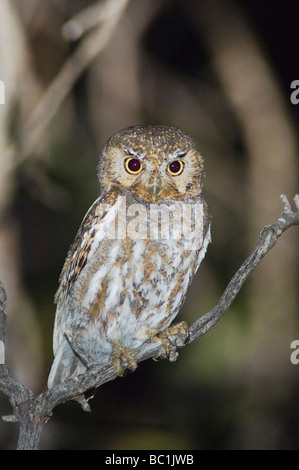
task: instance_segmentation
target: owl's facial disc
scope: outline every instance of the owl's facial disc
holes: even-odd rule
[[[172,200],[180,200],[184,197],[190,198],[195,197],[201,193],[203,170],[203,161],[193,140],[183,132],[178,129],[167,126],[134,126],[120,131],[110,138],[105,145],[101,157],[99,168],[99,180],[103,192],[108,191],[114,188],[129,194],[140,202],[155,203]]]
[[[184,163],[184,158],[187,154],[186,150],[179,149],[169,155],[164,153],[163,157],[154,153],[146,157],[140,153],[137,155],[132,151],[127,151],[124,160],[124,168],[127,175],[125,179],[119,180],[123,187],[126,183],[128,189],[130,188],[131,194],[146,202],[152,203],[156,203],[171,199],[179,198],[184,188],[185,183],[184,170],[189,166]]]

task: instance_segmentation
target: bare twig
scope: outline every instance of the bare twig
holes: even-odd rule
[[[5,346],[6,324],[6,306],[7,296],[2,282],[0,280],[0,312],[3,312],[0,316],[0,365],[4,365],[5,363]]]
[[[290,203],[285,195],[281,195],[283,207],[283,211],[281,216],[277,222],[263,228],[260,234],[260,240],[252,252],[239,269],[230,282],[219,300],[216,306],[209,311],[193,324],[190,330],[189,343],[203,335],[214,326],[228,309],[246,280],[251,273],[262,259],[275,244],[280,235],[291,226],[299,224],[299,195],[294,196],[294,200],[297,212],[293,212],[292,208]]]
[[[9,397],[13,410],[12,416],[4,417],[5,421],[19,421],[20,429],[18,449],[37,449],[43,424],[49,417],[57,405],[81,395],[91,388],[96,388],[116,378],[116,373],[111,362],[104,366],[95,364],[81,350],[80,341],[69,332],[67,332],[67,338],[77,355],[81,358],[87,369],[85,373],[56,386],[39,395],[35,395],[11,376],[7,367],[4,363],[4,355],[6,316],[6,294],[2,283],[0,283],[0,344],[2,344],[2,365],[0,362],[0,390]],[[190,327],[190,336],[185,345],[189,344],[207,332],[215,325],[228,309],[246,280],[250,274],[275,244],[279,236],[286,230],[294,225],[299,225],[299,194],[294,197],[296,212],[292,208],[285,195],[281,196],[283,205],[283,212],[276,222],[263,228],[260,235],[260,240],[252,252],[242,265],[230,282],[215,307],[200,318]],[[135,357],[138,363],[150,358],[158,357],[161,350],[161,343],[156,341],[146,343],[136,351]],[[173,343],[176,344],[176,336]]]

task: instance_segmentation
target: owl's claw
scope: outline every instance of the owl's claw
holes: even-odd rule
[[[171,362],[175,362],[178,356],[177,348],[183,346],[186,342],[188,338],[189,334],[189,329],[187,324],[185,321],[172,325],[164,330],[149,330],[149,335],[151,340],[161,342],[162,347],[160,354],[153,360],[167,359]]]
[[[130,370],[132,373],[137,367],[137,362],[135,356],[134,350],[125,347],[119,342],[114,342],[111,357],[112,363],[115,371],[118,376],[123,376],[126,370]]]
[[[73,398],[73,400],[78,402],[80,405],[83,411],[87,412],[91,412],[91,410],[90,406],[88,402],[92,397],[91,397],[88,399],[85,398],[84,394],[77,396]]]

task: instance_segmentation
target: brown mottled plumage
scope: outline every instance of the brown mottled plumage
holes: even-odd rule
[[[135,367],[134,351],[146,341],[167,335],[165,330],[176,316],[185,298],[189,285],[205,254],[210,238],[210,220],[208,208],[202,196],[203,161],[193,140],[179,129],[165,126],[134,126],[118,132],[107,141],[100,156],[99,171],[101,194],[88,211],[67,256],[60,278],[60,284],[56,297],[57,307],[54,332],[54,360],[48,381],[49,387],[85,371],[85,366],[74,353],[65,336],[67,330],[77,337],[88,356],[101,365],[112,359],[118,374],[122,373],[124,367]]]

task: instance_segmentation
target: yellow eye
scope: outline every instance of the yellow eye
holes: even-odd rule
[[[167,170],[169,174],[173,176],[177,176],[181,174],[183,170],[184,166],[183,162],[180,160],[175,160],[168,165]]]
[[[142,163],[136,158],[130,157],[125,160],[125,168],[128,173],[134,175],[138,175],[142,170],[143,166]]]

